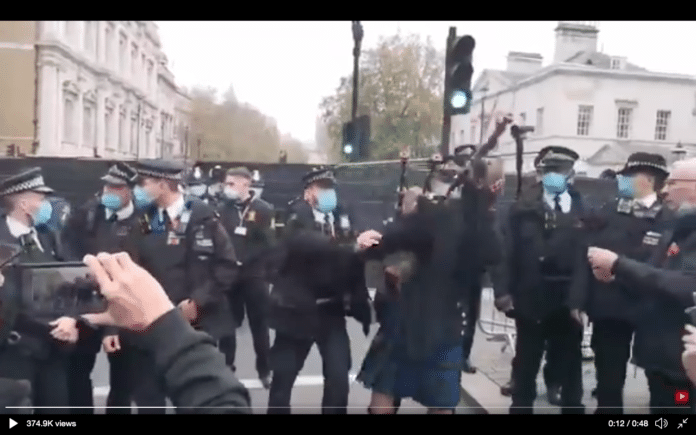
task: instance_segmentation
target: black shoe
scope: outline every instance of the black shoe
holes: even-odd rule
[[[561,406],[562,401],[561,396],[561,387],[557,385],[553,385],[548,387],[547,394],[548,400],[550,404],[557,406]]]
[[[465,360],[462,367],[462,371],[465,373],[473,374],[477,371],[475,367],[472,366],[470,361],[468,360],[469,359]]]
[[[507,384],[503,385],[500,389],[501,395],[508,397],[510,397],[514,388],[514,383],[511,379]]]

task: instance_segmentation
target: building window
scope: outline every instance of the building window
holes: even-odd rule
[[[121,33],[119,43],[119,63],[121,74],[125,77],[127,70],[127,37]]]
[[[657,112],[656,128],[655,133],[655,140],[667,140],[667,131],[671,114],[671,111],[665,111],[661,110]]]
[[[92,21],[85,21],[84,24],[85,27],[84,32],[84,51],[93,56],[95,49],[95,35],[94,28],[96,23]]]
[[[75,133],[75,100],[71,97],[67,97],[64,99],[63,126],[63,141],[69,143],[73,144],[76,142]]]
[[[113,110],[108,108],[105,112],[104,124],[105,134],[105,148],[109,150],[113,150],[113,143],[111,135],[112,135],[112,128]]]
[[[113,44],[113,34],[112,25],[109,23],[105,29],[105,61],[107,66],[112,67],[113,58],[112,54]]]
[[[620,59],[611,59],[611,69],[620,69],[621,63]]]
[[[127,149],[127,137],[128,139],[126,122],[127,121],[126,110],[121,110],[119,121],[119,147],[120,151],[125,152]]]
[[[151,60],[147,62],[147,92],[151,92],[153,87],[152,73],[155,68],[155,65]]]
[[[131,50],[131,78],[133,81],[136,77],[136,73],[138,68],[138,50],[137,46],[133,43]]]
[[[579,108],[578,114],[577,135],[581,136],[585,136],[589,135],[589,131],[592,119],[593,110],[593,106],[585,106],[581,105]]]
[[[85,104],[83,110],[83,146],[87,148],[92,148],[94,145],[94,124],[95,110],[89,105]]]
[[[539,108],[537,109],[536,120],[536,131],[537,135],[542,135],[543,133],[543,120],[544,110],[543,108]]]
[[[618,111],[617,134],[617,138],[628,138],[630,130],[631,122],[632,108],[619,108]]]
[[[132,112],[131,123],[130,152],[135,154],[136,150],[136,145],[138,141],[138,121],[136,111]]]

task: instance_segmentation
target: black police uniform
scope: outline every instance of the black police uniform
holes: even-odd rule
[[[140,224],[145,236],[138,239],[138,257],[141,265],[159,281],[174,305],[191,298],[196,304],[200,313],[194,327],[210,334],[216,341],[234,332],[234,324],[224,292],[234,284],[238,270],[237,260],[232,243],[214,210],[199,199],[184,198],[184,207],[179,216],[164,216],[164,222],[156,205],[149,206],[140,216]],[[143,352],[139,386],[135,393],[136,400],[155,402],[164,407],[165,397],[154,371],[154,362],[148,352]],[[174,162],[157,160],[140,162],[137,169],[141,176],[179,180],[183,168]]]
[[[20,312],[12,329],[19,335],[18,341],[8,341],[0,345],[0,377],[19,380],[24,379],[30,381],[32,392],[32,405],[38,407],[65,407],[59,408],[35,409],[34,414],[67,414],[69,403],[67,379],[67,371],[68,357],[74,346],[54,339],[50,334],[52,328],[47,324],[56,319],[52,316],[36,313],[30,316]],[[24,248],[19,258],[19,263],[63,261],[63,254],[58,251],[58,236],[47,227],[35,232],[17,238],[10,231],[7,221],[7,215],[1,215],[0,220],[0,243],[19,244]],[[45,186],[40,168],[34,168],[4,180],[0,185],[0,196],[27,191],[33,191],[49,194],[54,191]]]
[[[507,221],[502,227],[506,248],[502,274],[498,273],[498,282],[495,286],[496,297],[507,295],[512,297],[517,330],[516,351],[516,365],[513,369],[515,384],[512,394],[511,413],[531,413],[536,395],[536,381],[546,341],[563,342],[564,366],[562,381],[562,413],[583,413],[582,401],[582,357],[581,346],[584,327],[571,318],[571,310],[580,309],[587,285],[586,243],[584,229],[585,208],[581,196],[570,187],[567,191],[571,198],[571,207],[568,213],[549,207],[542,195],[542,187],[538,184],[523,192],[522,197],[511,207]],[[555,155],[561,158],[565,155],[577,160],[577,154],[564,148],[552,147],[542,150],[537,160]]]
[[[597,395],[598,407],[595,413],[623,414],[623,392],[628,362],[631,355],[631,344],[641,302],[640,297],[625,288],[625,284],[614,282],[606,284],[592,279],[587,306],[587,312],[593,324],[592,348],[594,352],[597,381]],[[600,218],[601,229],[592,237],[591,245],[611,250],[617,253],[641,262],[647,262],[654,251],[665,229],[665,223],[673,218],[672,214],[655,196],[653,204],[647,206],[639,201],[621,198],[607,204],[602,208]],[[663,180],[667,173],[666,162],[662,156],[654,154],[637,153],[630,156],[625,169],[618,174],[637,171],[650,173]]]
[[[272,223],[274,214],[273,207],[261,199],[253,196],[242,202],[226,201],[217,209],[223,224],[231,238],[237,255],[242,264],[239,280],[229,292],[230,306],[238,329],[247,313],[256,357],[256,368],[261,380],[267,378],[270,373],[270,337],[267,319],[268,315],[268,307],[269,285],[265,278],[265,271],[260,256],[269,250],[274,242]],[[232,334],[220,343],[221,350],[226,354],[228,364],[234,368],[236,349],[236,337]],[[243,168],[233,173],[251,178],[251,173]]]
[[[346,315],[353,316],[361,322],[367,335],[371,320],[369,294],[365,285],[364,262],[354,254],[353,247],[339,246],[338,241],[355,243],[355,235],[350,216],[343,208],[336,208],[330,216],[325,216],[322,223],[316,222],[312,207],[305,200],[298,200],[290,204],[289,216],[285,225],[288,238],[285,242],[284,249],[286,254],[280,264],[271,292],[269,326],[276,331],[271,353],[272,382],[269,397],[268,414],[289,413],[292,387],[312,346],[316,343],[323,359],[324,393],[322,403],[322,413],[346,414],[349,386],[348,374],[351,366],[350,344],[346,328]],[[315,170],[304,177],[305,186],[322,179],[335,180],[329,170]]]
[[[66,244],[77,259],[82,259],[86,254],[96,255],[101,252],[111,253],[126,252],[137,262],[136,239],[140,234],[137,217],[132,203],[115,213],[107,210],[101,203],[100,197],[94,197],[74,212],[68,219],[63,238]],[[128,364],[129,344],[127,339],[128,333],[120,334],[117,328],[109,327],[79,339],[76,350],[71,357],[71,369],[69,375],[71,395],[71,406],[93,407],[93,393],[90,375],[94,367],[96,356],[100,350],[102,337],[119,334],[121,350],[107,354],[110,371],[110,388],[107,400],[106,414],[129,414],[130,410],[125,408],[131,405],[131,388]],[[125,164],[120,162],[110,168],[102,180],[111,185],[133,186],[137,177],[137,171]],[[93,413],[94,409],[85,411]]]

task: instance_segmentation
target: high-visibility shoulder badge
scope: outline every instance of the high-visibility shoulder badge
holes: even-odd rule
[[[196,242],[197,246],[204,247],[212,247],[213,245],[213,240],[211,239],[197,239]]]
[[[667,256],[669,257],[676,256],[680,251],[680,250],[677,244],[676,246],[676,243],[672,243],[669,248],[667,252]]]

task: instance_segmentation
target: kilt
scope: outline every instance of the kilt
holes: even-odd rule
[[[426,361],[417,361],[408,357],[404,338],[398,334],[398,322],[394,322],[398,308],[395,304],[388,308],[385,318],[366,355],[357,378],[366,388],[398,399],[410,398],[428,408],[447,409],[455,409],[460,401],[461,370],[463,362],[463,351],[461,343],[451,344],[444,344]]]

